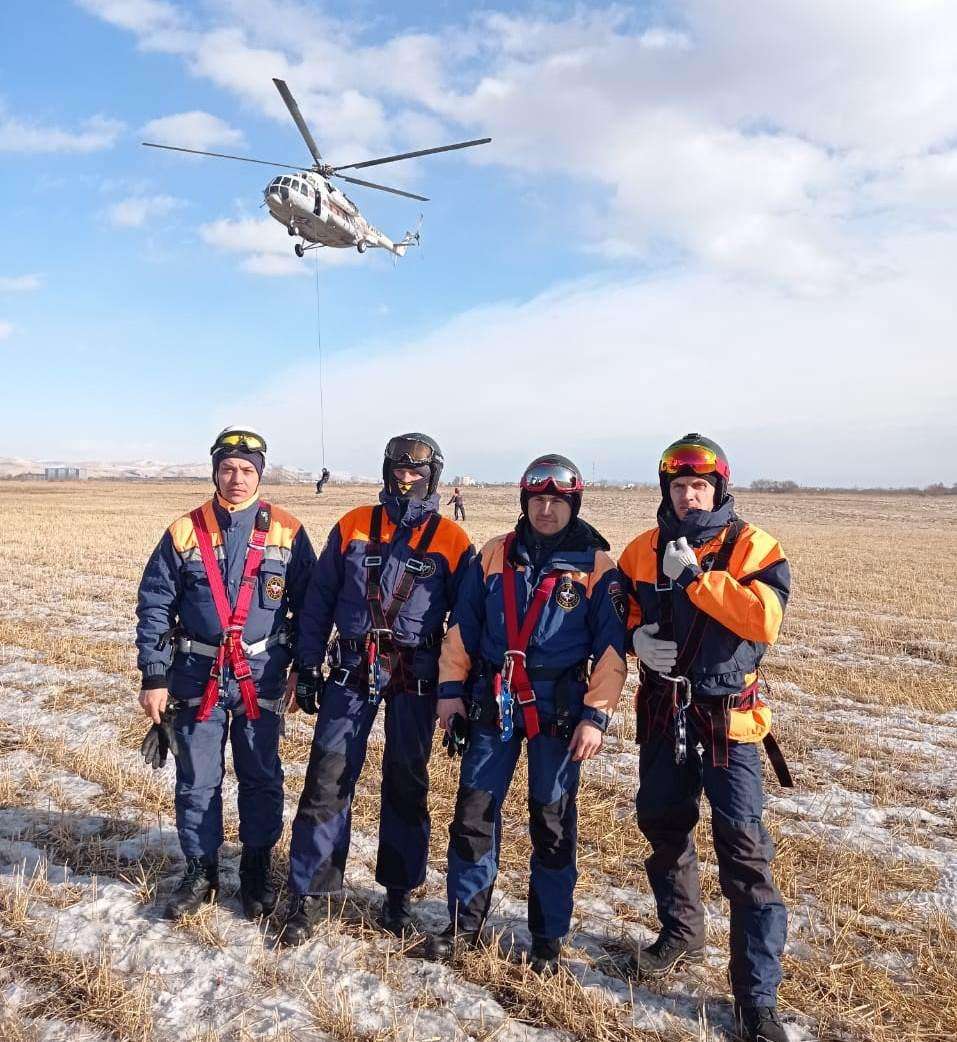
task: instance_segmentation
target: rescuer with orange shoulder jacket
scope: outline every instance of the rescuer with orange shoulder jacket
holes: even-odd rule
[[[521,479],[521,516],[515,529],[490,541],[472,564],[454,608],[440,666],[439,717],[452,753],[457,739],[464,755],[448,853],[448,929],[430,938],[425,951],[433,958],[448,957],[457,942],[476,945],[489,909],[499,863],[503,805],[524,744],[528,762],[528,823],[532,845],[528,907],[532,969],[539,973],[554,972],[570,925],[577,874],[577,796],[582,763],[600,752],[604,733],[616,708],[626,676],[624,653],[625,594],[605,538],[578,516],[585,486],[579,469],[565,456],[550,454],[533,460]]]
[[[176,919],[199,908],[219,888],[218,851],[223,841],[222,794],[225,743],[229,737],[238,784],[239,837],[241,842],[240,897],[248,918],[271,914],[277,899],[270,877],[271,850],[282,832],[283,774],[278,751],[290,666],[294,658],[297,619],[315,559],[309,537],[298,520],[260,497],[259,488],[267,448],[263,436],[248,427],[227,427],[210,447],[216,496],[171,524],[148,561],[138,590],[137,663],[142,672],[141,707],[154,724],[143,743],[142,754],[155,768],[163,765],[170,750],[176,763],[176,825],[186,864],[185,875],[164,909],[167,918]]]
[[[627,546],[618,563],[629,589],[629,644],[641,662],[636,721],[640,746],[637,822],[653,851],[645,863],[661,926],[657,940],[638,954],[637,969],[640,978],[663,977],[682,962],[700,961],[704,957],[705,929],[694,836],[702,788],[709,799],[721,890],[730,903],[730,977],[738,1029],[748,1042],[786,1042],[787,1035],[775,1008],[787,927],[786,909],[770,873],[774,847],[762,821],[764,799],[762,765],[757,744],[762,741],[783,785],[792,783],[770,731],[770,710],[758,693],[757,670],[766,649],[777,638],[790,590],[790,567],[776,539],[737,516],[728,487],[730,470],[726,456],[715,442],[692,432],[668,447],[660,457],[659,474],[662,497],[657,526],[641,534]]]
[[[385,703],[380,822],[376,880],[387,890],[378,921],[385,930],[400,935],[414,930],[409,893],[424,881],[429,848],[428,769],[435,723],[439,654],[447,616],[475,551],[461,526],[440,515],[437,489],[444,462],[438,443],[423,433],[410,433],[389,439],[384,455],[379,503],[350,510],[332,530],[318,561],[303,605],[298,654],[301,664],[296,692],[298,708],[318,715],[304,786],[292,829],[289,883],[290,901],[280,939],[286,944],[302,944],[328,908],[327,895],[341,893],[351,834],[351,809],[355,786],[365,761],[369,733],[383,699]],[[328,659],[330,670],[324,677],[321,666]],[[337,633],[327,649],[334,625]]]

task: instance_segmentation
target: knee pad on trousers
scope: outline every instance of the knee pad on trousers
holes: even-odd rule
[[[466,863],[476,863],[489,853],[493,847],[495,802],[492,794],[485,791],[462,787],[459,792],[453,821],[450,827],[450,835],[452,848]]]
[[[566,793],[556,801],[546,804],[529,799],[530,833],[534,851],[542,866],[549,869],[561,869],[566,867],[573,861],[572,837],[569,833],[570,822],[566,820],[571,799]]]
[[[318,755],[311,764],[305,782],[299,810],[300,815],[317,824],[328,822],[344,811],[350,805],[352,781],[345,754],[320,748]]]
[[[722,892],[729,900],[754,905],[761,905],[780,901],[780,896],[772,878],[770,866],[774,853],[773,840],[760,820],[738,820],[729,817],[716,808],[712,808],[712,825],[719,870],[719,879]]]
[[[427,766],[425,761],[393,761],[386,762],[383,766],[383,798],[388,801],[390,808],[403,823],[414,826],[424,821],[428,815],[428,787]]]

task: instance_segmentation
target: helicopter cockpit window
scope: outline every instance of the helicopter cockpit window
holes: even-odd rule
[[[300,182],[293,178],[291,186],[293,190],[298,192],[300,188]]]
[[[284,186],[288,186],[291,184],[292,178],[288,176],[283,176],[280,183]]]
[[[303,195],[308,197],[309,191],[309,186],[307,182],[301,182],[300,186],[300,190]]]

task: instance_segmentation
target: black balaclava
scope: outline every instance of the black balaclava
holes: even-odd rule
[[[427,464],[419,467],[389,467],[386,475],[385,488],[386,492],[403,500],[420,501],[427,499],[431,493],[431,482],[432,470]],[[415,481],[407,485],[401,484],[395,476],[395,469],[401,469],[413,472],[418,476]]]
[[[258,477],[261,480],[265,464],[265,458],[262,452],[248,450],[242,447],[225,447],[216,451],[212,457],[212,477],[218,491],[217,476],[218,468],[224,460],[232,458],[240,459],[250,463],[256,469]]]

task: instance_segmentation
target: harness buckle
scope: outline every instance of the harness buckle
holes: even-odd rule
[[[667,579],[667,583],[663,585],[658,582],[657,576],[654,588],[656,592],[668,592],[673,590],[674,586],[673,581],[669,578]]]
[[[425,570],[425,563],[421,560],[410,557],[405,564],[405,570],[414,574],[419,574]]]
[[[330,676],[333,684],[337,686],[344,687],[346,686],[351,675],[349,670],[340,666],[335,668],[333,674],[337,673],[341,675],[338,679],[334,679]]]
[[[381,555],[365,555],[363,559],[363,566],[367,568],[374,567],[382,566],[383,559]]]

